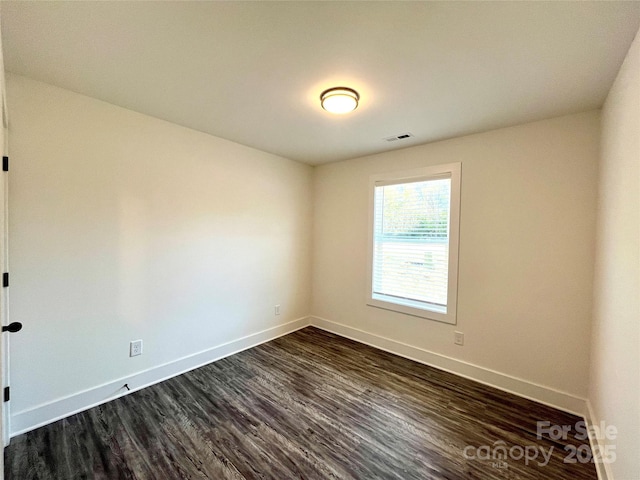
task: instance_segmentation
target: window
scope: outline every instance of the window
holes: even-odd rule
[[[370,255],[368,293],[367,304],[373,306],[452,324],[456,323],[457,277],[460,188],[460,164],[456,163],[391,174],[372,176],[370,190]]]

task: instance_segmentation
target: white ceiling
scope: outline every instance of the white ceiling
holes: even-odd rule
[[[249,146],[311,164],[319,164],[594,108],[601,106],[640,24],[640,2],[121,2],[1,2],[3,44],[7,70]],[[318,96],[323,89],[342,85],[357,89],[361,96],[360,108],[348,116],[334,116],[321,109]],[[410,131],[414,138],[390,143],[382,138]]]

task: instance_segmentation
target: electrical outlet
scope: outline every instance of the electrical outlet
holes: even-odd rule
[[[130,357],[141,355],[143,351],[143,341],[141,340],[137,340],[135,341],[131,341],[130,344]]]
[[[463,346],[464,344],[464,333],[457,331],[455,331],[454,334],[454,342],[456,345]]]
[[[280,315],[280,305],[278,304],[279,305],[275,305],[274,310],[274,314],[276,315]]]

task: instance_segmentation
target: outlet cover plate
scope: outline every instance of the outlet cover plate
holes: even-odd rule
[[[137,340],[135,341],[131,341],[130,344],[130,357],[141,355],[143,350],[143,341],[141,340]]]

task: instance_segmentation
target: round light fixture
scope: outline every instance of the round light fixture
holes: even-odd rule
[[[335,87],[324,91],[320,96],[322,108],[331,113],[338,114],[344,114],[353,111],[358,107],[359,95],[355,90],[345,87]]]

